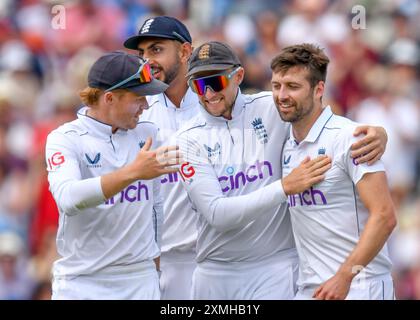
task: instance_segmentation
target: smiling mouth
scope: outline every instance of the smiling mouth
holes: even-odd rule
[[[216,100],[213,100],[209,101],[211,100],[206,100],[207,103],[211,105],[217,104],[222,101],[222,98],[220,98]]]
[[[160,68],[153,68],[152,66],[152,75],[155,76],[156,74],[160,74],[161,70]]]
[[[280,108],[284,108],[285,109],[294,107],[294,104],[289,102],[290,103],[280,103],[279,106]]]

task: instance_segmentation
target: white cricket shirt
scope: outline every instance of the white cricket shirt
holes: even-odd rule
[[[78,119],[63,125],[49,134],[46,146],[47,169],[50,188],[59,209],[59,226],[57,236],[57,249],[61,258],[54,263],[54,276],[73,276],[96,273],[108,268],[118,270],[159,256],[159,250],[156,241],[153,218],[162,211],[162,204],[159,195],[159,184],[157,180],[136,181],[106,201],[100,183],[100,176],[114,171],[133,161],[149,136],[156,138],[157,129],[153,123],[140,121],[134,130],[119,130],[113,134],[111,126],[100,122],[86,115],[88,108],[84,107],[78,113]]]
[[[384,171],[383,163],[379,161],[373,165],[362,164],[356,165],[350,155],[350,147],[357,139],[353,137],[353,133],[358,124],[348,119],[333,114],[329,106],[324,109],[304,140],[297,143],[290,128],[290,136],[283,150],[283,176],[288,175],[307,155],[312,159],[322,154],[326,154],[332,158],[332,168],[326,172],[326,179],[318,184],[299,194],[288,196],[288,200],[294,234],[300,262],[298,285],[303,287],[319,285],[334,275],[356,245],[368,218],[369,213],[361,201],[357,192],[356,185],[364,174],[371,172]],[[391,268],[386,245],[358,277],[369,277],[389,273]]]
[[[183,182],[195,209],[199,214],[197,248],[197,261],[210,260],[222,262],[245,261],[258,261],[285,250],[294,249],[294,244],[285,195],[280,181],[281,173],[280,161],[282,148],[288,132],[288,124],[282,122],[274,105],[271,91],[253,95],[244,95],[239,91],[234,106],[231,120],[212,116],[200,106],[200,114],[179,132],[178,140],[186,162],[181,167]]]
[[[159,178],[161,185],[161,194],[164,200],[164,216],[162,230],[162,237],[161,252],[167,252],[173,250],[185,252],[186,251],[195,251],[197,235],[197,216],[192,208],[185,189],[181,186],[179,172],[165,175]],[[182,100],[179,109],[168,99],[164,93],[147,97],[150,108],[142,114],[141,119],[151,121],[157,125],[159,129],[157,138],[160,145],[167,145],[171,144],[170,139],[174,137],[176,131],[182,127],[185,123],[199,113],[199,103],[197,95],[189,88]]]

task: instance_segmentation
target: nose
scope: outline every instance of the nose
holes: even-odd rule
[[[210,99],[216,94],[211,87],[207,86],[205,89],[205,91],[204,95],[206,99]]]
[[[139,106],[141,108],[139,108],[142,113],[143,111],[148,109],[149,108],[149,104],[148,104],[147,100],[145,101],[140,103]]]
[[[277,90],[276,89],[274,94],[277,100],[279,101],[283,101],[288,99],[289,95],[288,91],[287,90],[284,86],[281,86],[281,88]]]

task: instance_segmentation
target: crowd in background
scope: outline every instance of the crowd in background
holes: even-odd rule
[[[59,212],[49,191],[44,154],[46,136],[54,128],[75,118],[81,104],[77,92],[85,87],[87,72],[93,62],[105,51],[122,50],[124,39],[136,34],[144,19],[156,15],[170,15],[182,20],[190,30],[195,48],[208,39],[228,42],[239,53],[246,72],[241,88],[244,93],[270,89],[271,72],[270,61],[284,46],[306,42],[315,43],[324,48],[331,60],[327,79],[325,104],[330,104],[334,111],[359,122],[383,126],[388,132],[388,145],[383,160],[387,169],[389,184],[398,214],[398,226],[390,240],[390,253],[394,263],[394,275],[397,299],[420,299],[420,0],[259,0],[100,0],[72,1],[36,0],[1,0],[0,5],[0,299],[49,299],[51,294],[51,264],[57,257],[55,241]],[[53,9],[57,4],[65,7],[65,18],[58,21]]]

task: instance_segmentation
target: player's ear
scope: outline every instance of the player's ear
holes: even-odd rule
[[[325,86],[325,82],[323,81],[319,81],[317,85],[316,84],[314,92],[315,98],[316,99],[321,99],[321,98],[324,94]]]
[[[235,79],[237,79],[237,82],[239,86],[242,82],[244,78],[245,71],[243,67],[240,67],[240,68],[236,74],[235,75]]]
[[[186,42],[181,45],[180,56],[181,61],[185,63],[188,63],[188,61],[192,53],[192,46],[190,43]]]
[[[106,104],[110,104],[114,103],[125,94],[125,92],[121,90],[115,90],[117,91],[105,92],[105,94],[104,92],[103,99]]]

